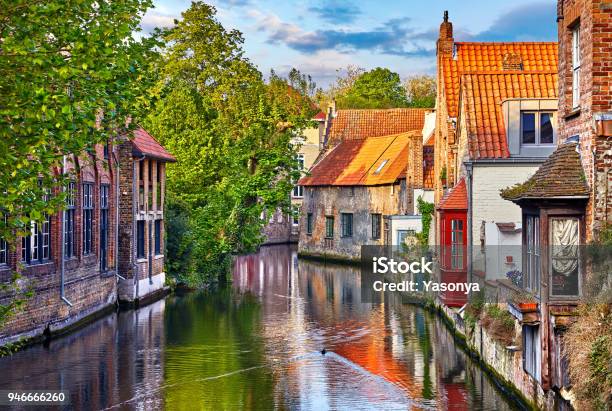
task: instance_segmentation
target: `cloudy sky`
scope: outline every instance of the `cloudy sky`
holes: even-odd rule
[[[354,64],[369,69],[379,66],[389,68],[404,77],[412,74],[433,73],[435,69],[435,42],[444,10],[448,10],[457,41],[556,41],[556,0],[514,0],[507,2],[492,0],[360,0],[313,0],[309,1],[279,0],[211,0],[218,10],[217,18],[228,28],[237,29],[244,33],[246,55],[266,74],[272,69],[285,74],[292,66],[312,75],[320,86],[326,86],[335,79],[337,69]],[[155,26],[168,26],[191,4],[188,0],[154,0],[156,7],[148,12],[143,21],[145,32]]]

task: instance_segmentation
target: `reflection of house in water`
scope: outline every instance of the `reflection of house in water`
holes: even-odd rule
[[[99,409],[126,402],[125,406],[131,408],[137,404],[146,409],[159,409],[164,407],[161,389],[164,377],[164,356],[160,354],[165,344],[163,316],[166,302],[162,300],[140,309],[113,314],[78,331],[49,342],[48,346],[37,345],[0,360],[0,368],[3,372],[0,389],[30,390],[34,387],[43,387],[47,390],[64,390],[68,387],[79,387],[70,391],[70,402],[73,409]],[[32,358],[37,358],[36,373],[32,374]]]

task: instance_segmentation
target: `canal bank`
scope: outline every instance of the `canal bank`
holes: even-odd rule
[[[410,406],[420,409],[450,409],[513,410],[518,406],[501,394],[489,377],[459,346],[455,337],[439,317],[417,306],[404,304],[392,295],[379,303],[362,302],[360,273],[355,267],[298,259],[294,248],[283,246],[263,247],[258,254],[237,257],[233,270],[233,282],[229,288],[169,296],[152,304],[133,310],[114,312],[72,333],[32,346],[0,360],[0,368],[5,370],[0,389],[20,389],[33,386],[69,390],[73,408],[86,409],[121,408],[174,409],[196,408],[205,409],[405,409]],[[320,355],[324,348],[330,355]]]

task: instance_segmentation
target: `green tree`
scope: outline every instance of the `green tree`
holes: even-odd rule
[[[23,234],[32,220],[41,220],[43,215],[57,212],[64,203],[63,192],[56,188],[63,183],[62,164],[65,155],[83,153],[98,143],[112,138],[124,125],[129,115],[136,120],[147,101],[144,94],[149,85],[146,66],[154,55],[155,38],[136,40],[134,36],[142,16],[152,0],[82,0],[76,1],[54,0],[0,0],[0,194],[0,233],[11,245],[19,234]],[[0,322],[20,304],[15,300],[8,306],[0,306]],[[51,191],[52,195],[48,201],[44,198]]]
[[[409,103],[399,75],[385,68],[378,67],[370,71],[365,72],[356,78],[352,86],[348,89],[344,95],[337,97],[338,108],[388,108],[407,107]]]
[[[410,107],[429,108],[435,107],[436,93],[436,80],[433,76],[425,75],[414,75],[407,78],[404,84]]]
[[[174,28],[165,31],[163,36],[167,43],[159,70],[161,79],[156,89],[159,100],[145,122],[146,126],[176,157],[178,162],[169,167],[167,173],[168,223],[170,227],[181,227],[180,231],[168,230],[168,271],[179,280],[196,286],[214,280],[225,273],[232,253],[253,251],[260,243],[263,224],[262,212],[270,213],[279,206],[288,210],[292,181],[299,177],[292,138],[298,129],[307,125],[312,103],[287,81],[275,75],[271,77],[270,84],[265,84],[261,74],[243,54],[241,33],[235,30],[227,31],[215,18],[216,8],[201,2],[194,2]]]

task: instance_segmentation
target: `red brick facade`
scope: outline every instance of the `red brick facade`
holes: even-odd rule
[[[612,166],[612,144],[609,139],[612,134],[612,79],[612,3],[599,0],[559,0],[558,5],[559,68],[559,130],[560,142],[575,135],[580,137],[580,152],[587,182],[593,191],[586,212],[587,230],[587,239],[593,238],[601,226],[609,221],[612,214],[612,202],[609,188],[612,182],[609,171]],[[580,91],[579,106],[574,107],[572,94],[573,88],[572,29],[579,27],[580,36],[580,79],[578,87]]]
[[[48,250],[43,253],[36,247],[38,254],[28,252],[22,245],[35,243],[20,239],[14,247],[9,248],[7,263],[0,265],[0,282],[8,282],[15,271],[22,275],[20,283],[33,291],[33,296],[26,299],[25,306],[12,316],[0,329],[0,345],[25,337],[39,336],[45,333],[58,331],[78,322],[91,315],[111,307],[120,299],[130,303],[146,298],[164,287],[163,224],[163,204],[165,184],[165,163],[174,158],[161,158],[137,151],[132,141],[125,141],[115,146],[98,145],[94,152],[75,157],[68,157],[64,163],[64,172],[72,172],[74,185],[74,226],[72,230],[67,229],[69,218],[64,210],[49,217]],[[87,227],[84,208],[91,188],[91,241],[86,240]],[[145,220],[142,256],[137,255],[137,220]],[[6,304],[13,296],[11,292],[2,292],[0,296],[0,304]],[[102,247],[103,223],[103,212],[106,216],[106,247]],[[140,167],[144,167],[144,182],[139,180]],[[139,184],[144,188],[143,197],[139,197]],[[102,261],[105,253],[106,249],[105,265]],[[148,166],[152,170],[149,177]],[[156,243],[156,234],[160,237]]]

